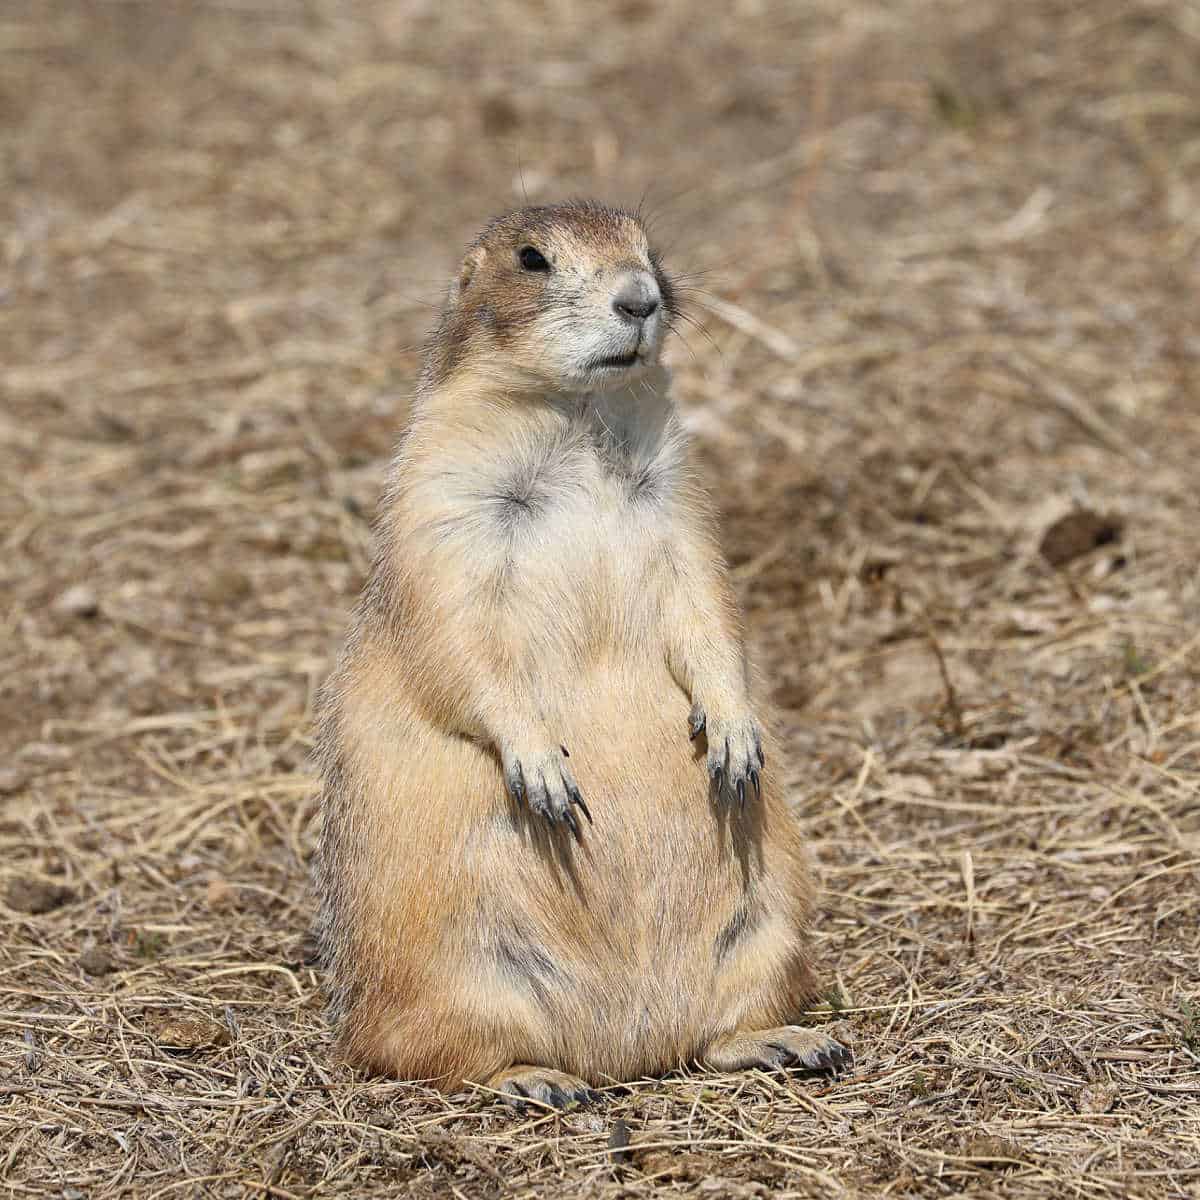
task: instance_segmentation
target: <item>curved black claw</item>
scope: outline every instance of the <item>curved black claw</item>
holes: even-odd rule
[[[768,1043],[774,1052],[768,1065],[774,1068],[798,1068],[809,1071],[836,1074],[853,1066],[853,1052],[830,1037],[825,1045],[818,1049],[800,1049],[781,1040]]]
[[[706,728],[706,714],[702,709],[694,708],[689,715],[689,740],[694,741]]]
[[[526,799],[526,791],[521,771],[518,767],[506,773],[505,779],[506,785],[511,797],[518,805],[522,805]]]
[[[499,1088],[503,1101],[523,1114],[531,1107],[547,1107],[563,1111],[573,1104],[593,1103],[600,1095],[580,1080],[559,1072],[547,1072],[546,1077],[531,1071],[523,1076],[525,1083],[511,1078]]]
[[[567,785],[567,790],[570,802],[581,810],[590,825],[595,825],[592,816],[578,788],[575,784],[571,783]]]
[[[806,1060],[802,1059],[801,1064],[811,1069],[824,1072],[829,1072],[832,1068],[832,1060],[827,1051],[819,1051]]]
[[[566,809],[563,814],[563,819],[570,828],[575,839],[578,843],[582,840],[582,836],[580,826],[577,818],[571,809]]]
[[[748,792],[752,786],[756,798],[761,799],[763,789],[761,774],[763,759],[760,731],[754,718],[743,714],[733,721],[712,723],[707,730],[708,744],[707,766],[715,789],[716,797],[732,808],[735,803],[740,811],[745,812]]]
[[[595,822],[563,758],[558,757],[558,751],[566,752],[561,745],[556,751],[536,756],[522,756],[505,752],[503,764],[503,775],[509,795],[518,806],[554,825],[569,828],[577,841],[581,840],[582,828],[574,809],[579,808],[590,825]]]
[[[833,1042],[828,1052],[828,1056],[830,1060],[830,1069],[835,1073],[852,1068],[854,1060],[854,1056],[851,1049],[837,1042]]]

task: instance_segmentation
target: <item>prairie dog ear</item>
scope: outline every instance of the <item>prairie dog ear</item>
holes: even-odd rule
[[[458,279],[458,288],[460,292],[465,291],[479,267],[483,264],[487,256],[487,250],[481,246],[477,246],[468,253],[461,266]]]

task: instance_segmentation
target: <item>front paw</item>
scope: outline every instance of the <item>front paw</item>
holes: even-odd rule
[[[566,762],[565,748],[553,748],[542,752],[525,752],[506,749],[502,756],[505,781],[509,793],[518,805],[528,805],[530,811],[553,823],[567,825],[578,841],[582,834],[574,809],[578,807],[591,825],[592,817]]]
[[[689,736],[694,740],[702,732],[706,734],[708,746],[707,766],[718,796],[725,795],[731,802],[735,795],[740,806],[744,808],[749,787],[753,787],[756,797],[761,795],[760,771],[765,762],[760,726],[748,712],[727,721],[709,715],[698,701],[693,707],[689,719]]]

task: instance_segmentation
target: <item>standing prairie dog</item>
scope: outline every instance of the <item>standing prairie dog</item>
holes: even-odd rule
[[[322,904],[318,925],[341,1050],[353,1065],[450,1090],[478,1082],[516,1104],[528,1099],[559,1105],[588,1096],[590,1086],[663,1072],[696,1060],[719,1071],[751,1067],[838,1070],[851,1055],[822,1031],[791,1025],[818,990],[807,933],[816,890],[801,835],[785,804],[749,693],[737,608],[718,545],[715,516],[691,469],[658,350],[677,308],[671,285],[635,216],[587,202],[525,209],[492,221],[468,251],[427,350],[424,372],[381,506],[376,560],[344,652],[322,698],[323,833],[315,877]]]

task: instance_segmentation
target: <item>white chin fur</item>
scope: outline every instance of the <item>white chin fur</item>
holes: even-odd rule
[[[648,391],[666,394],[669,384],[669,375],[666,369],[656,361],[639,360],[638,364],[624,371],[611,370],[596,373],[597,377],[579,390],[591,394],[610,393],[628,389],[631,393],[638,394]]]
[[[649,374],[657,370],[657,361],[639,358],[629,366],[592,366],[580,363],[563,381],[569,390],[579,392],[603,392],[615,390],[645,379]]]
[[[641,380],[657,365],[661,327],[656,317],[652,318],[641,331],[641,354],[630,366],[598,365],[599,360],[630,354],[638,345],[636,333],[610,316],[597,315],[592,321],[582,316],[577,309],[548,313],[539,324],[538,333],[544,356],[542,367],[548,377],[563,391],[577,393],[612,391]]]

